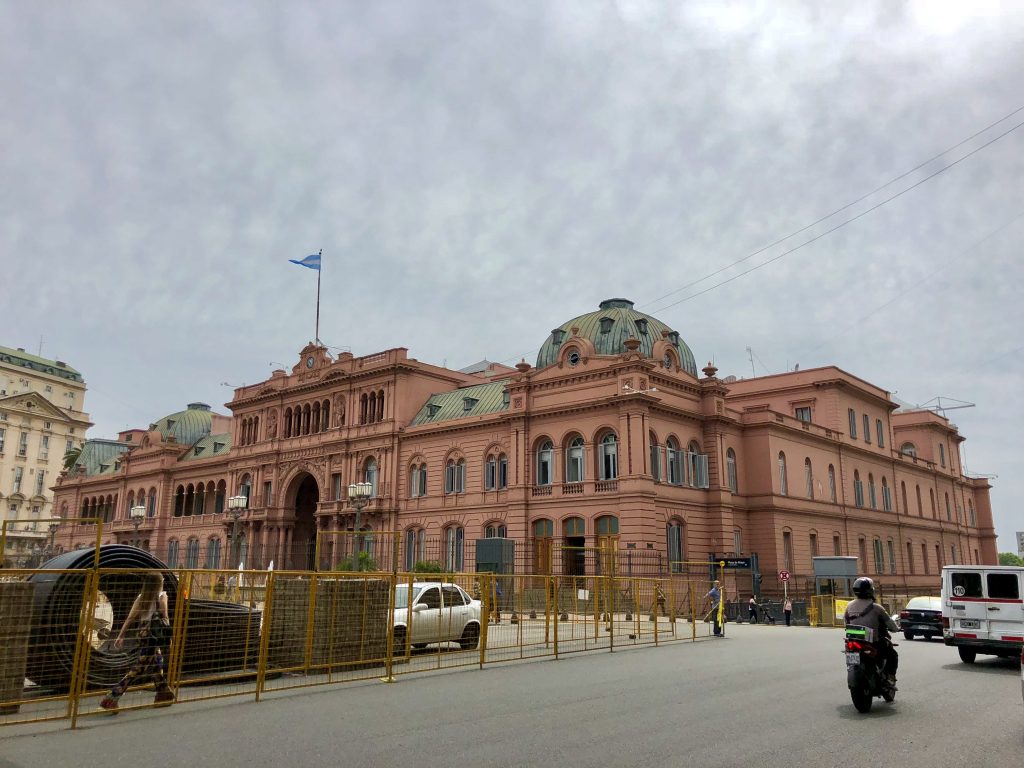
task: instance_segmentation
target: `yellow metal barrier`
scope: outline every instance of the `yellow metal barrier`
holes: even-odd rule
[[[398,675],[584,652],[699,640],[710,635],[712,626],[703,606],[708,582],[682,572],[663,578],[583,574],[410,573],[325,571],[242,571],[199,569],[162,572],[169,605],[169,637],[160,649],[161,667],[148,652],[142,623],[127,621],[149,571],[95,568],[65,572],[74,588],[65,589],[60,635],[66,659],[65,694],[44,670],[20,675],[16,692],[2,687],[3,655],[0,650],[0,724],[67,718],[75,728],[80,717],[107,713],[102,702],[112,696],[121,710],[172,704],[163,684],[174,694],[174,707],[205,699],[251,694],[257,702],[269,691],[371,679],[391,681]],[[38,571],[4,571],[5,579],[19,585]],[[613,571],[616,563],[596,549],[594,559]],[[50,688],[23,682],[34,674],[49,681]]]

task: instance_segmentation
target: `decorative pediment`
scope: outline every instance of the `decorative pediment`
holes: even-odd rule
[[[0,408],[8,411],[53,418],[54,419],[65,420],[69,419],[69,414],[56,406],[40,394],[35,392],[24,392],[0,397]]]

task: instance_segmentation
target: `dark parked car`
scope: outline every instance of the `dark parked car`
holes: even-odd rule
[[[913,597],[899,614],[899,625],[906,639],[911,640],[918,635],[922,635],[926,640],[936,636],[942,636],[942,613],[940,597]]]

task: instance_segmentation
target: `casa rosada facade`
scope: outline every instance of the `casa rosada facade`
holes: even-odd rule
[[[943,564],[997,562],[988,480],[964,475],[959,449],[963,438],[951,422],[929,410],[901,410],[886,391],[833,366],[741,380],[718,378],[711,364],[698,374],[692,353],[676,332],[621,298],[554,328],[532,365],[522,362],[514,368],[485,363],[460,372],[416,361],[402,347],[360,357],[345,352],[334,359],[323,346],[307,344],[292,371],[276,370],[267,381],[236,389],[226,417],[198,404],[113,440],[90,440],[54,489],[55,508],[65,520],[56,538],[64,550],[93,543],[96,529],[74,518],[102,518],[104,542],[137,543],[161,554],[174,567],[237,567],[227,553],[238,553],[246,568],[309,568],[316,531],[352,531],[356,514],[346,495],[349,483],[369,482],[374,490],[360,517],[360,530],[399,532],[401,568],[432,559],[453,570],[474,570],[473,542],[496,535],[516,540],[516,570],[584,572],[602,562],[552,563],[550,554],[570,548],[608,547],[665,565],[755,554],[761,571],[774,581],[777,570],[810,577],[814,555],[857,556],[860,571],[886,582],[915,586],[936,585]],[[225,501],[236,494],[249,498],[236,527]],[[132,522],[131,507],[145,507],[145,517]]]

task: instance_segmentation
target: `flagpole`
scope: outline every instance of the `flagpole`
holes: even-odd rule
[[[320,287],[322,267],[322,247],[319,252],[320,260],[318,271],[317,293],[316,312],[315,342],[318,346],[320,345],[319,334],[319,316],[320,294]]]

